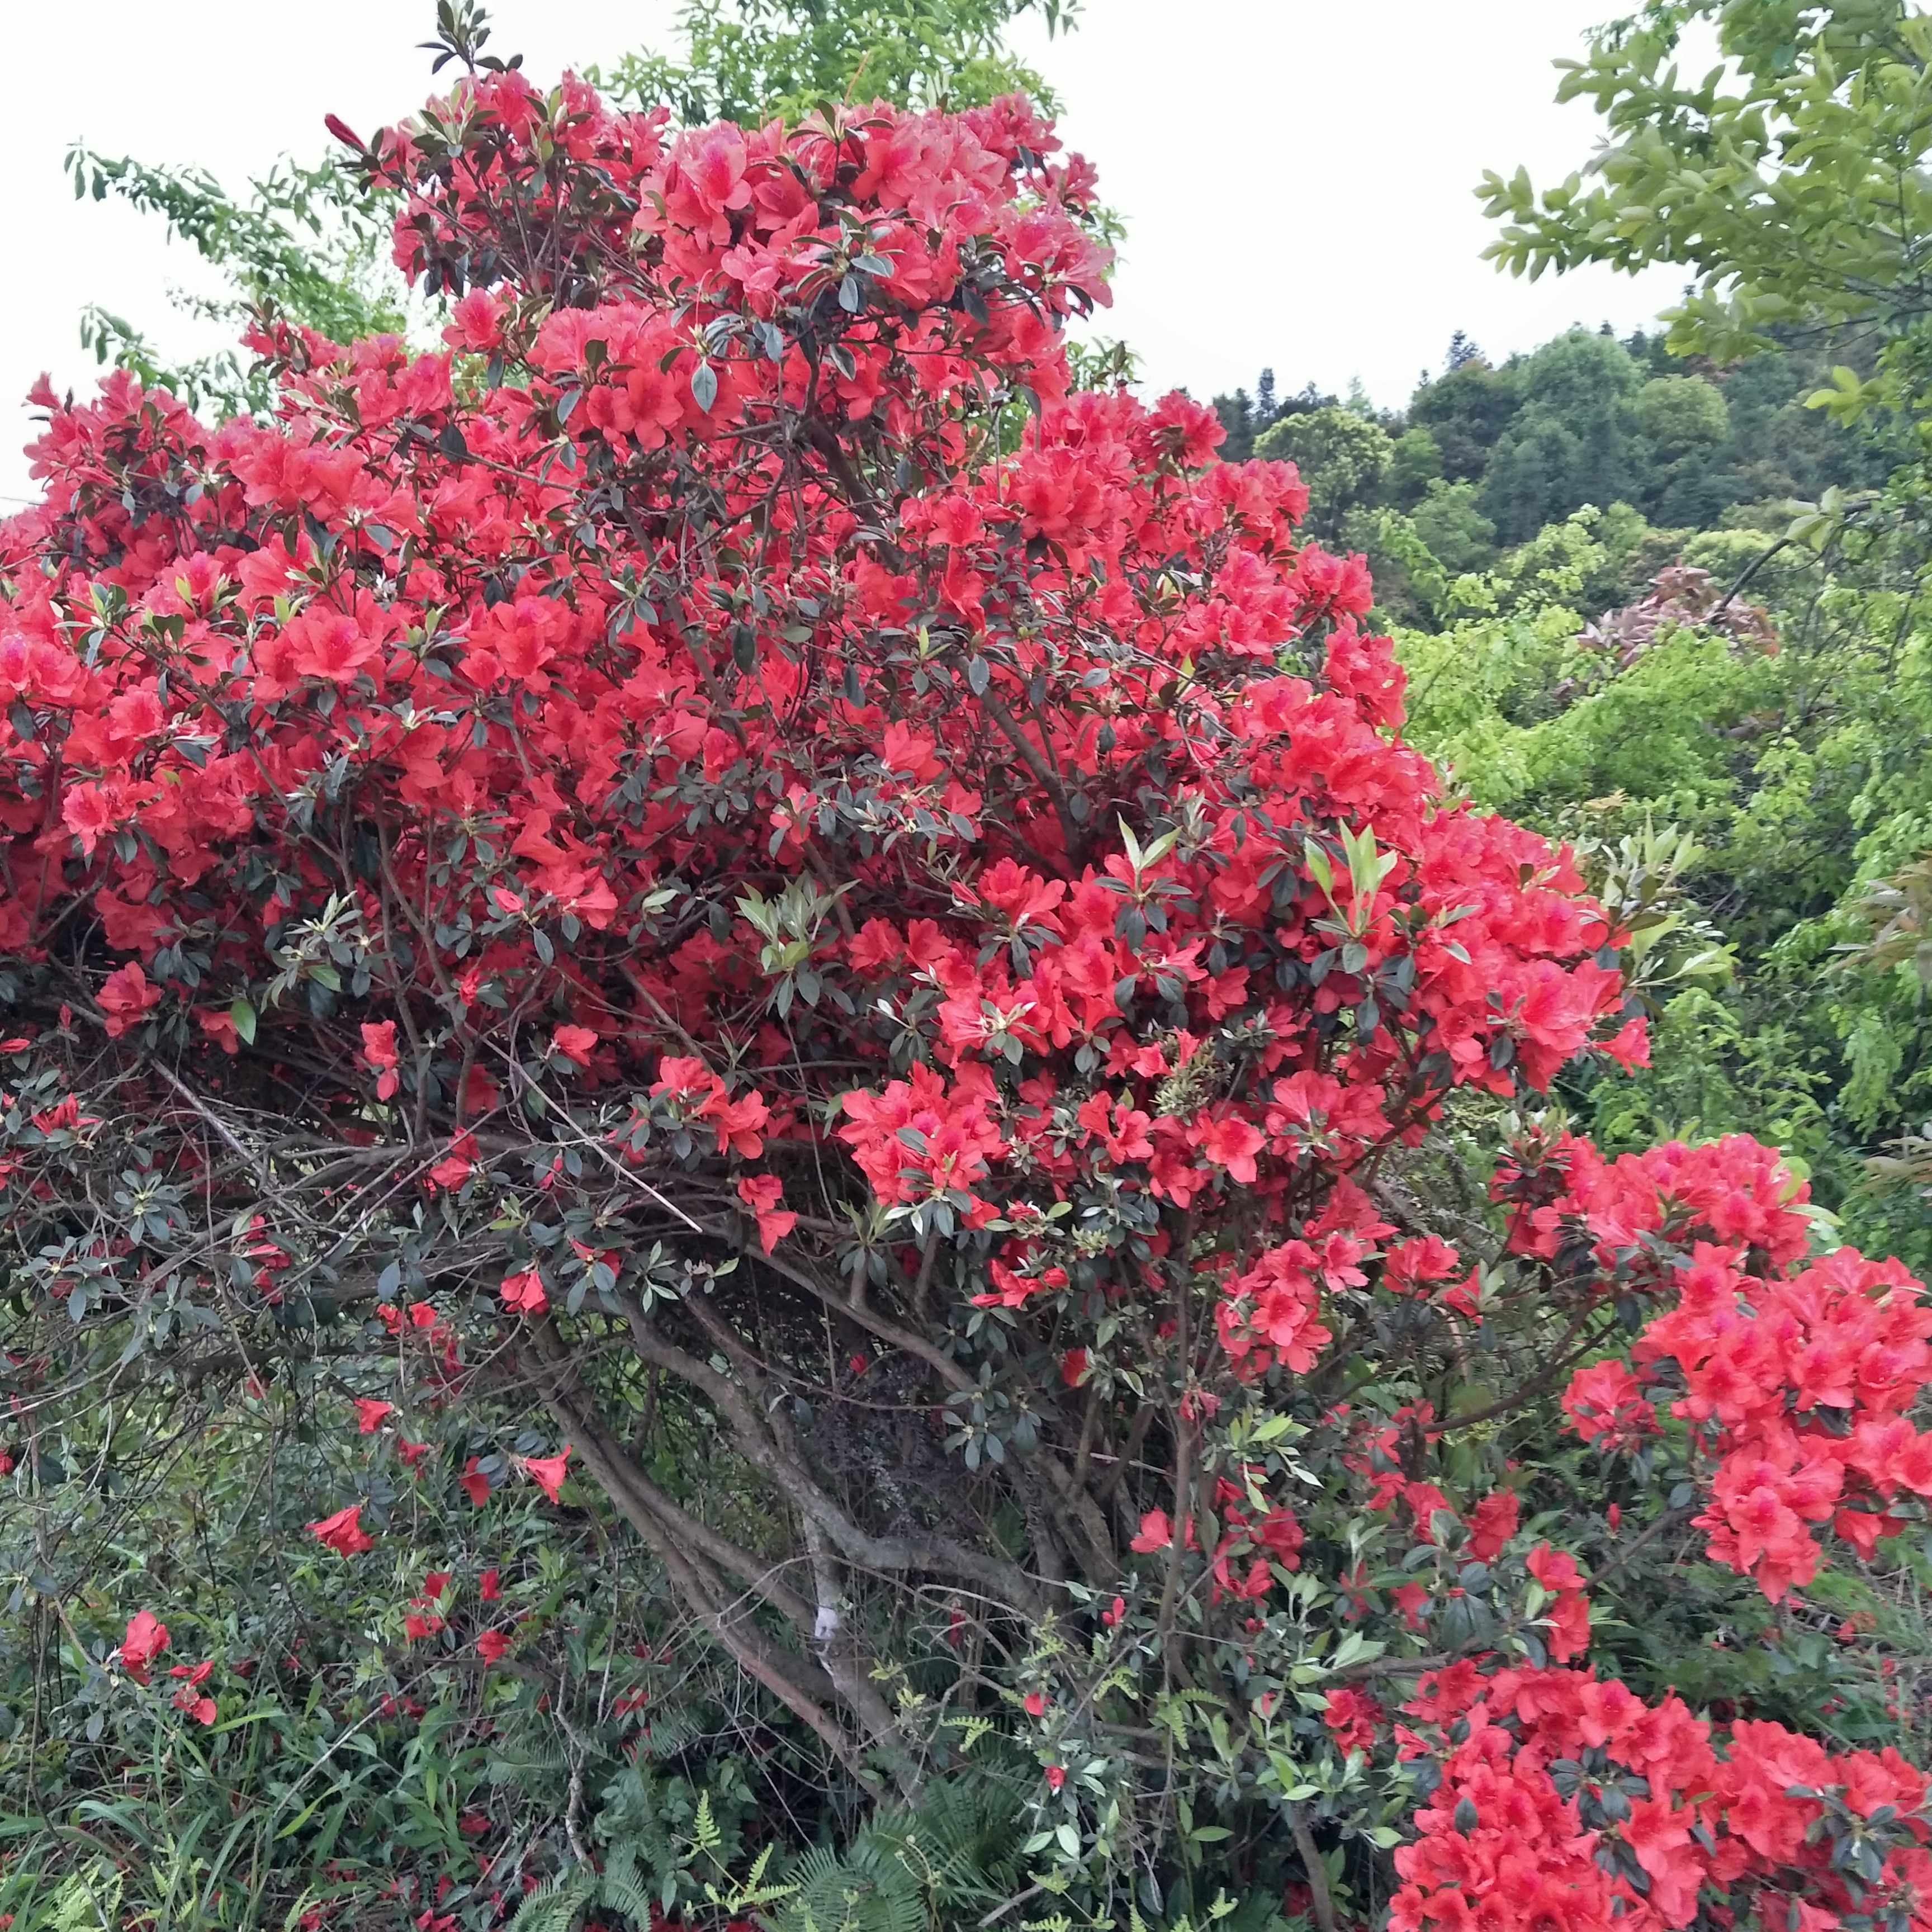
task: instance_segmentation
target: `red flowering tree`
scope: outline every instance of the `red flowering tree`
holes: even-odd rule
[[[1218,464],[1210,411],[1069,389],[1062,325],[1106,295],[1087,167],[1017,98],[956,116],[858,108],[796,125],[688,131],[508,72],[473,73],[359,163],[404,197],[398,260],[458,299],[444,352],[264,328],[278,412],[212,430],[123,376],[50,412],[35,458],[46,501],[0,527],[5,1186],[16,1390],[295,1372],[322,1338],[358,1366],[343,1432],[380,1438],[398,1387],[434,1405],[518,1402],[547,1418],[553,1454],[452,1460],[440,1478],[480,1503],[514,1469],[556,1498],[580,1472],[690,1619],[854,1790],[915,1795],[994,1729],[1022,1754],[1036,1879],[1100,1920],[1282,1886],[1325,1929],[1389,1904],[1396,1927],[1930,1923],[1924,1778],[1897,1755],[1670,1694],[1623,1615],[1665,1549],[1707,1558],[1739,1602],[1790,1603],[1834,1546],[1868,1554],[1925,1516],[1932,1445],[1909,1414],[1932,1369],[1932,1308],[1898,1267],[1819,1247],[1801,1180],[1748,1141],[1606,1159],[1526,1106],[1580,1055],[1643,1056],[1610,928],[1561,850],[1458,802],[1400,735],[1403,691],[1360,564],[1297,541],[1305,495],[1290,465]],[[311,1527],[351,1563],[387,1533],[374,1491]],[[722,1495],[680,1467],[699,1440],[740,1474]],[[411,1612],[425,1636],[442,1630],[441,1570]]]

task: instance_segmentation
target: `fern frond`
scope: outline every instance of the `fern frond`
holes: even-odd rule
[[[590,1867],[579,1865],[542,1882],[523,1900],[510,1924],[509,1932],[574,1932],[579,1915],[598,1889],[598,1876]]]
[[[628,1841],[612,1850],[600,1878],[596,1900],[601,1907],[625,1915],[640,1929],[651,1924],[654,1911],[658,1902],[648,1874],[640,1874],[638,1867],[638,1852],[634,1843]]]

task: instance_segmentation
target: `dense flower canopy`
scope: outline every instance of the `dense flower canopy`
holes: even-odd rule
[[[1815,1250],[1804,1188],[1772,1150],[1737,1140],[1608,1159],[1557,1127],[1526,1129],[1493,1180],[1507,1246],[1448,1237],[1396,1183],[1449,1106],[1527,1100],[1580,1055],[1643,1058],[1611,925],[1561,849],[1464,802],[1401,737],[1404,692],[1361,563],[1298,540],[1306,496],[1291,464],[1219,463],[1211,411],[1070,386],[1062,326],[1106,296],[1089,171],[1022,100],[954,116],[869,106],[792,127],[686,131],[509,72],[473,77],[362,154],[370,175],[404,191],[397,260],[456,301],[441,352],[263,325],[254,345],[281,374],[278,414],[209,428],[124,374],[50,413],[34,458],[46,502],[0,527],[0,933],[14,1003],[3,1165],[17,1274],[72,1328],[164,1350],[213,1330],[360,1319],[457,1402],[480,1361],[507,1355],[539,1390],[562,1448],[517,1465],[554,1502],[574,1456],[667,1565],[703,1628],[862,1779],[915,1751],[844,1600],[842,1568],[936,1578],[1005,1618],[1084,1578],[1107,1671],[1196,1684],[1218,1671],[1258,1736],[1290,1720],[1210,1639],[1286,1630],[1313,1579],[1411,1675],[1410,1727],[1344,1674],[1295,1722],[1340,1765],[1376,1754],[1414,1810],[1394,1924],[1684,1925],[1724,1899],[1780,1892],[1808,1928],[1922,1895],[1924,1780],[1892,1756],[1840,1756],[1770,1722],[1721,1727],[1591,1672],[1589,1580],[1523,1513],[1513,1462],[1456,1460],[1471,1348],[1541,1348],[1526,1383],[1600,1457],[1645,1456],[1673,1429],[1711,1555],[1778,1600],[1813,1578],[1830,1537],[1864,1552],[1925,1514],[1932,1448],[1909,1413],[1932,1370],[1932,1308],[1898,1265]],[[940,1512],[894,1528],[839,1493],[778,1394],[863,1382],[870,1357],[824,1366],[832,1324],[899,1362],[957,1468],[1030,1493],[1030,1557]],[[701,1394],[799,1532],[812,1582],[794,1588],[664,1492],[626,1449],[599,1364],[612,1337]],[[1040,1681],[1024,1694],[1056,1802],[1106,1749]],[[345,1560],[374,1544],[355,1501],[310,1528]],[[380,1438],[391,1406],[367,1394],[351,1419]]]

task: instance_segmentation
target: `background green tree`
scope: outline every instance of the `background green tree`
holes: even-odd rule
[[[1314,409],[1283,416],[1255,440],[1254,454],[1269,460],[1292,460],[1297,464],[1311,493],[1306,529],[1318,539],[1331,542],[1342,536],[1350,511],[1378,500],[1390,470],[1396,446],[1386,430],[1372,418],[1347,406],[1329,403]]]
[[[1415,730],[1480,800],[1577,841],[1609,890],[1647,894],[1648,993],[1659,1022],[1652,1070],[1570,1095],[1610,1144],[1663,1132],[1700,1137],[1750,1124],[1805,1160],[1855,1237],[1924,1259],[1931,1250],[1923,1192],[1931,1057],[1916,946],[1870,944],[1906,907],[1932,835],[1932,684],[1924,593],[1932,551],[1932,387],[1927,380],[1925,153],[1932,140],[1932,22],[1894,0],[1798,6],[1771,0],[1654,0],[1560,67],[1559,98],[1591,100],[1604,119],[1606,145],[1586,170],[1540,194],[1524,173],[1487,178],[1481,193],[1504,230],[1490,254],[1504,268],[1532,276],[1595,261],[1630,271],[1669,262],[1694,278],[1666,333],[1623,342],[1577,330],[1496,369],[1459,337],[1442,372],[1382,424],[1404,455],[1354,500],[1343,534],[1376,562],[1378,594],[1412,670]],[[1686,69],[1689,36],[1714,32],[1724,64]],[[1440,473],[1410,437],[1432,438]]]
[[[596,79],[615,98],[642,106],[667,102],[687,125],[725,118],[752,125],[776,115],[792,121],[820,106],[854,98],[963,108],[1018,90],[1054,112],[1058,101],[1040,74],[1011,52],[1004,37],[1021,14],[1037,13],[1050,35],[1072,28],[1079,0],[689,0],[678,16],[682,54],[632,53]]]
[[[1482,506],[1505,542],[1522,542],[1552,516],[1562,516],[1586,503],[1604,505],[1634,494],[1636,423],[1633,399],[1640,380],[1628,352],[1611,337],[1576,330],[1550,342],[1525,360],[1516,375],[1518,406],[1490,451],[1484,476]]]
[[[1690,269],[1696,280],[1688,300],[1671,315],[1672,349],[1729,361],[1772,345],[1780,327],[1870,328],[1886,342],[1915,342],[1932,306],[1932,184],[1922,165],[1932,141],[1932,20],[1896,0],[1653,0],[1598,34],[1584,59],[1559,61],[1558,100],[1588,99],[1604,122],[1604,146],[1586,168],[1539,195],[1526,170],[1486,176],[1481,190],[1491,215],[1507,224],[1488,254],[1513,272],[1532,276],[1598,261],[1632,272],[1660,262]],[[1688,33],[1714,29],[1721,61],[1694,80],[1680,68]]]
[[[1597,34],[1583,60],[1559,62],[1558,99],[1588,98],[1604,121],[1604,143],[1588,166],[1540,195],[1526,172],[1486,176],[1480,193],[1503,229],[1490,256],[1518,274],[1600,262],[1630,272],[1667,262],[1694,274],[1685,302],[1670,314],[1665,352],[1732,365],[1723,382],[1736,480],[1754,486],[1814,460],[1821,446],[1795,419],[1790,376],[1816,362],[1828,364],[1802,402],[1819,417],[1863,427],[1866,451],[1820,490],[1797,485],[1786,536],[1811,566],[1784,588],[1781,626],[1805,643],[1779,704],[1718,728],[1765,745],[1753,770],[1762,778],[1731,885],[1786,1025],[1802,1010],[1813,1046],[1790,1064],[1840,1137],[1888,1136],[1915,1156],[1867,1162],[1878,1179],[1924,1180],[1925,1138],[1911,1124],[1926,1104],[1922,979],[1912,959],[1861,948],[1860,931],[1901,896],[1932,836],[1932,773],[1926,767],[1925,595],[1932,547],[1932,302],[1925,274],[1932,244],[1932,17],[1899,0],[1653,0]],[[1650,403],[1654,506],[1671,517],[1708,518],[1715,478],[1685,432],[1680,404]],[[1680,65],[1690,35],[1714,32],[1721,61],[1694,80]],[[1820,1028],[1836,1038],[1822,1066],[1815,1045]],[[1834,950],[1869,970],[1832,971]]]

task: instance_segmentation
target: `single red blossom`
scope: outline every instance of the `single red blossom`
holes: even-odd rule
[[[758,1228],[760,1246],[766,1254],[771,1255],[779,1241],[792,1233],[798,1219],[796,1213],[782,1209],[778,1204],[782,1197],[782,1183],[776,1175],[762,1174],[740,1178],[736,1190],[740,1199],[752,1211]]]
[[[1483,1498],[1471,1512],[1467,1520],[1469,1533],[1466,1548],[1473,1560],[1492,1562],[1516,1532],[1521,1509],[1517,1496],[1510,1490],[1496,1490]]]
[[[1198,1143],[1204,1156],[1215,1165],[1226,1169],[1232,1180],[1244,1185],[1253,1183],[1258,1175],[1256,1157],[1264,1144],[1262,1132],[1252,1123],[1230,1114],[1216,1119],[1198,1132]]]
[[[374,1538],[362,1528],[359,1520],[361,1504],[350,1504],[330,1516],[308,1524],[308,1528],[322,1543],[344,1557],[352,1556],[374,1546]]]
[[[504,1277],[499,1289],[506,1306],[512,1311],[530,1318],[542,1312],[548,1304],[539,1268],[534,1264]]]
[[[390,1100],[398,1090],[400,1059],[396,1040],[396,1022],[388,1021],[376,1023],[364,1022],[361,1026],[363,1060],[379,1075],[376,1093],[379,1100]]]
[[[572,1024],[560,1025],[553,1031],[552,1046],[556,1054],[580,1066],[587,1066],[598,1043],[598,1036],[592,1028]]]
[[[567,1466],[572,1453],[570,1445],[567,1443],[556,1455],[547,1458],[522,1458],[521,1467],[553,1504],[560,1499],[561,1487],[566,1478]]]
[[[1646,1021],[1640,1016],[1628,1020],[1612,1037],[1602,1043],[1600,1051],[1618,1062],[1628,1073],[1651,1066],[1650,1044]]]
[[[197,1025],[203,1034],[215,1042],[226,1056],[233,1058],[238,1056],[242,1044],[238,1028],[231,1013],[197,1008],[194,1016]]]
[[[1581,1588],[1583,1580],[1573,1556],[1545,1543],[1537,1545],[1526,1559],[1526,1568],[1535,1580],[1551,1592],[1561,1592]]]
[[[1372,1750],[1380,1725],[1385,1720],[1386,1713],[1379,1702],[1367,1692],[1355,1687],[1346,1686],[1327,1692],[1322,1719],[1343,1754]]]
[[[104,1017],[105,1030],[110,1038],[118,1038],[137,1024],[162,999],[161,988],[149,984],[139,961],[131,961],[112,971],[105,979],[97,996]]]
[[[135,1682],[144,1684],[148,1681],[148,1673],[159,1655],[170,1646],[168,1628],[148,1611],[138,1612],[129,1622],[118,1652],[122,1665]]]
[[[1403,1617],[1406,1627],[1412,1631],[1421,1629],[1426,1621],[1430,1599],[1428,1592],[1421,1584],[1412,1581],[1397,1585],[1388,1593]]]
[[[492,292],[472,287],[451,306],[451,322],[442,332],[443,339],[454,347],[488,354],[502,344],[501,302]]]
[[[1382,1280],[1384,1286],[1402,1294],[1417,1294],[1423,1284],[1447,1280],[1456,1274],[1460,1258],[1456,1249],[1438,1237],[1431,1234],[1397,1243],[1390,1248],[1384,1260]]]
[[[428,1178],[434,1188],[452,1192],[460,1189],[476,1168],[475,1136],[466,1129],[452,1136],[448,1154],[428,1168]]]
[[[1655,1411],[1642,1392],[1642,1385],[1624,1362],[1610,1358],[1575,1372],[1562,1399],[1563,1408],[1576,1433],[1587,1442],[1594,1442],[1604,1449],[1628,1449],[1639,1446],[1643,1437],[1656,1432]]]
[[[218,1718],[218,1706],[214,1697],[184,1686],[173,1694],[171,1701],[174,1707],[205,1726],[212,1726]]]

